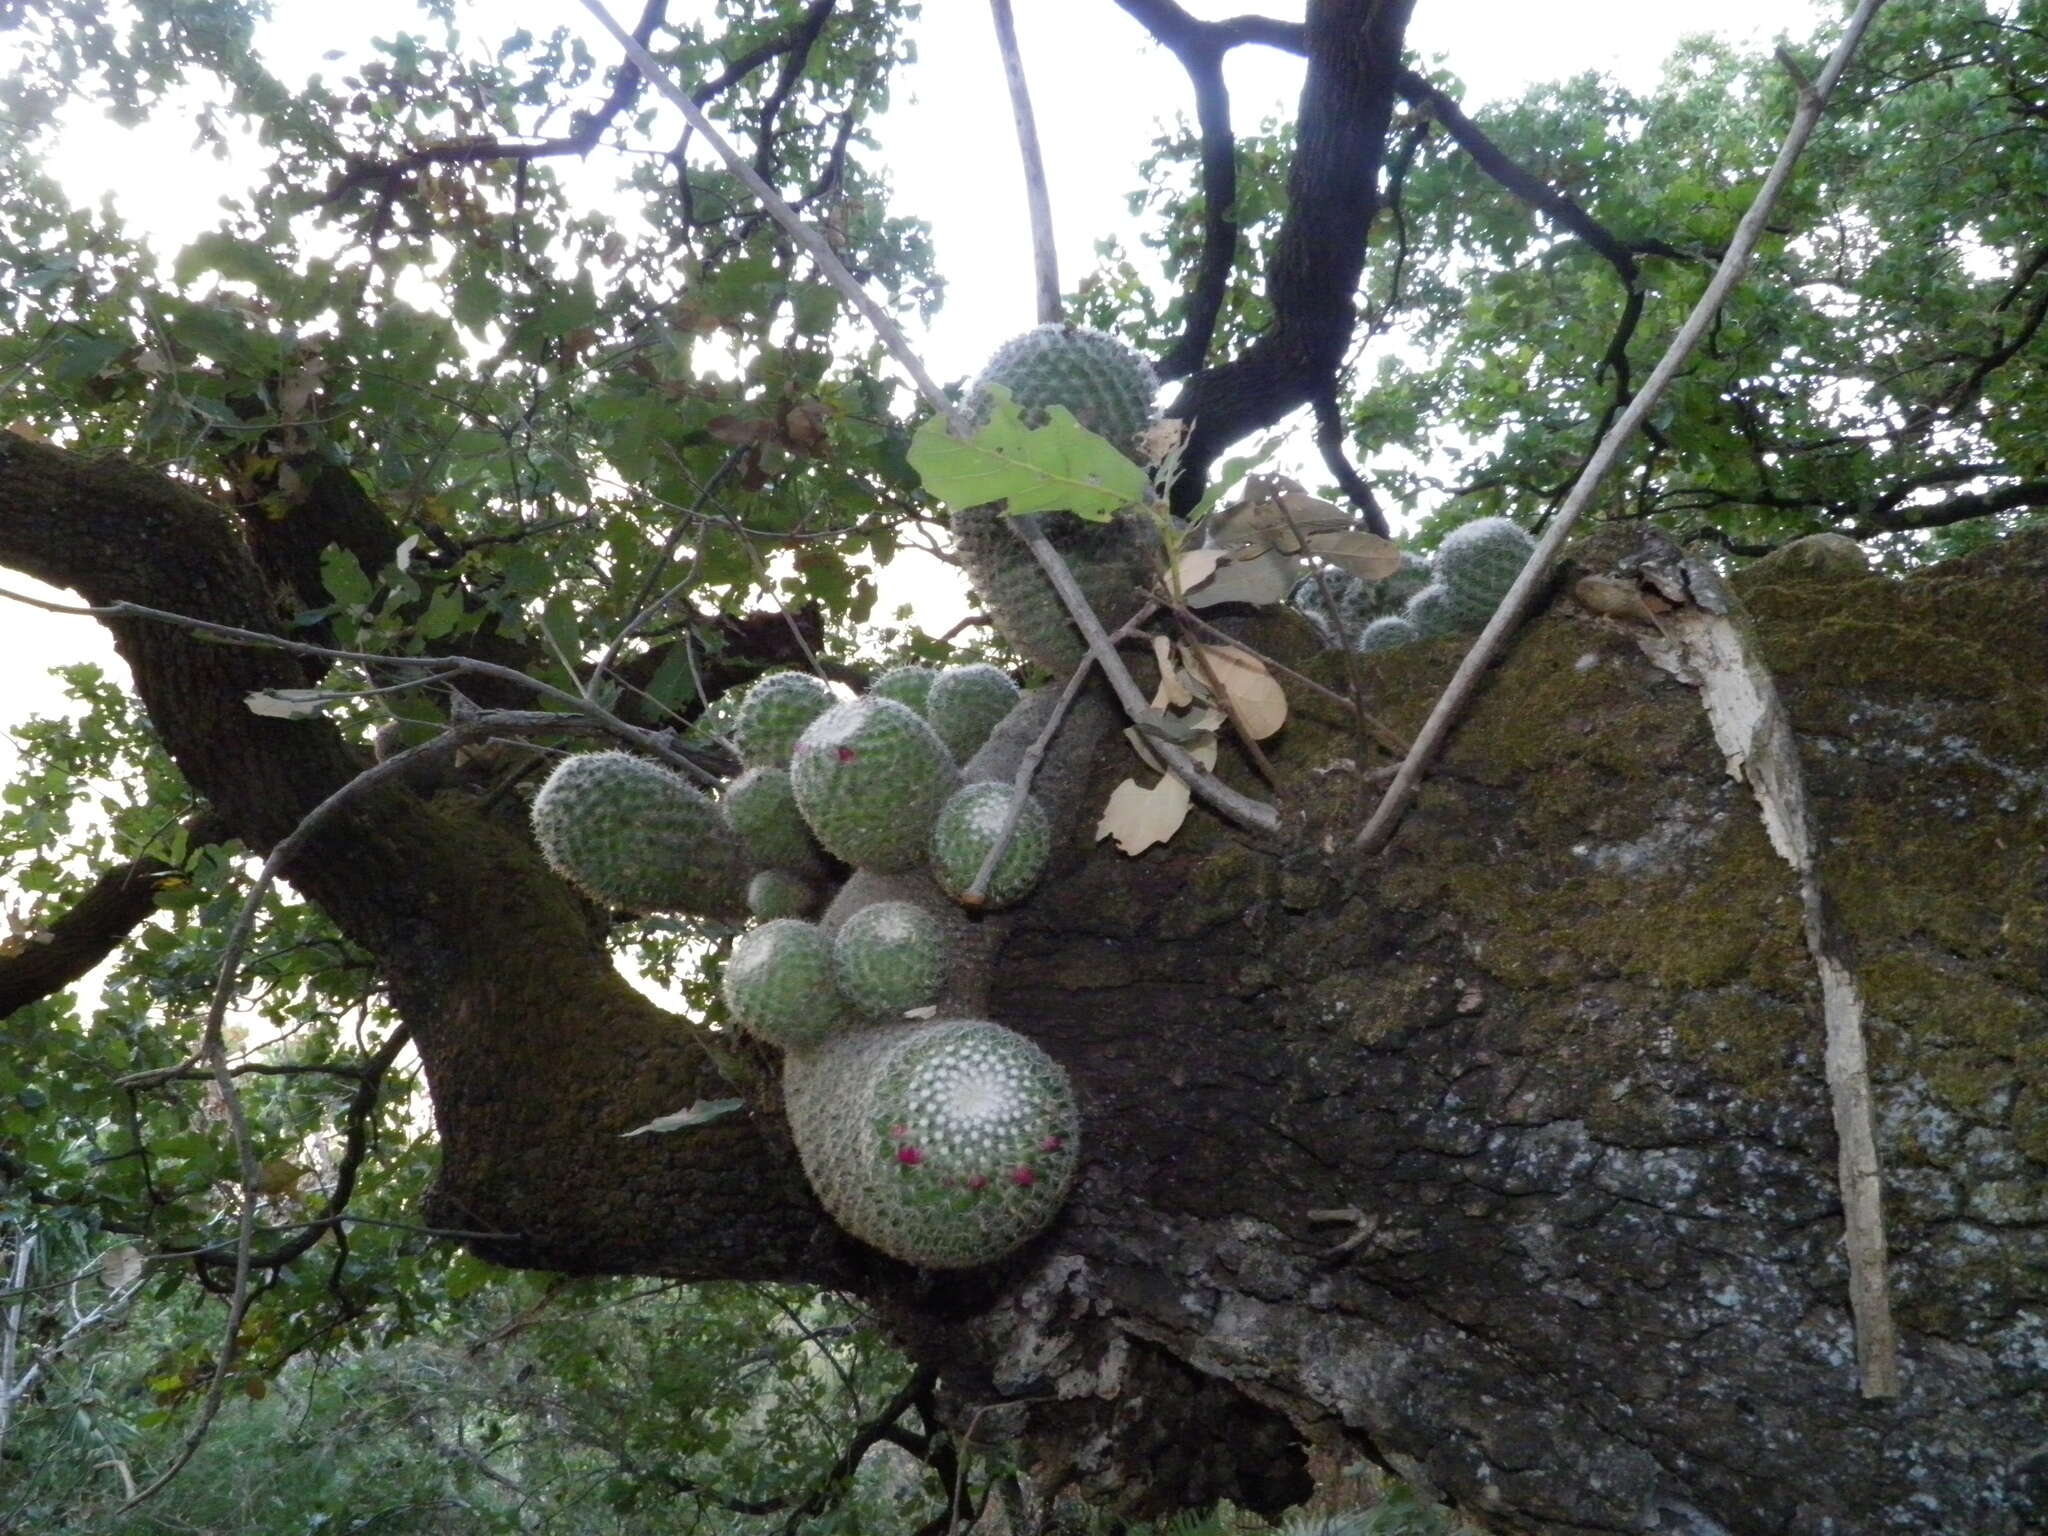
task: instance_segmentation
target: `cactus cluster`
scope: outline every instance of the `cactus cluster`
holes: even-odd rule
[[[1016,685],[995,667],[896,667],[851,701],[804,673],[765,676],[738,701],[728,733],[745,768],[715,804],[665,769],[623,752],[568,758],[534,800],[534,831],[554,866],[585,891],[616,906],[730,917],[750,909],[759,923],[734,941],[721,983],[737,1026],[782,1050],[784,1102],[805,1171],[823,1205],[844,1229],[884,1252],[920,1266],[956,1269],[995,1261],[1042,1230],[1060,1208],[1077,1168],[1079,1125],[1073,1089],[1064,1071],[1025,1036],[985,1019],[916,1020],[947,998],[966,920],[940,894],[965,902],[983,864],[996,852],[989,888],[974,904],[1000,907],[1023,899],[1044,875],[1052,830],[1044,809],[1007,782],[962,783],[962,771],[1018,702]],[[1158,384],[1145,360],[1106,335],[1045,326],[1004,346],[969,393],[967,419],[985,423],[1004,390],[1034,426],[1058,406],[1135,458]],[[1004,637],[1034,663],[1064,671],[1085,654],[1078,631],[997,505],[960,513],[954,531],[963,562]],[[1099,524],[1049,515],[1043,524],[1106,624],[1133,612],[1161,557],[1149,516],[1131,511]],[[819,922],[810,920],[835,859],[892,896],[861,902],[851,885]]]
[[[1328,588],[1343,629],[1355,649],[1366,654],[1390,650],[1409,643],[1479,630],[1488,622],[1534,550],[1534,540],[1510,520],[1493,516],[1462,525],[1444,538],[1432,563],[1406,553],[1399,571],[1377,584],[1350,577],[1326,576],[1323,586]],[[1291,603],[1334,644],[1340,630],[1317,583],[1305,582],[1291,596]]]
[[[1042,424],[1051,405],[1065,406],[1080,424],[1136,459],[1138,438],[1153,422],[1157,379],[1143,357],[1110,336],[1081,328],[1047,325],[1006,342],[970,389],[963,417],[970,426],[984,425],[995,405],[997,385],[1009,391],[1028,425]],[[1003,507],[995,504],[957,512],[952,525],[956,554],[998,631],[1023,657],[1052,672],[1070,671],[1086,652],[1082,638],[1031,554],[1010,531]],[[1137,610],[1136,592],[1150,583],[1162,559],[1157,532],[1148,514],[1132,509],[1099,524],[1057,514],[1041,520],[1045,533],[1064,558],[1099,617],[1112,629]]]
[[[911,870],[924,861],[932,824],[958,776],[953,757],[930,725],[908,706],[870,695],[835,705],[815,719],[797,740],[790,770],[797,806],[820,842],[831,853],[853,866],[889,873]]]
[[[1432,575],[1429,561],[1412,553],[1403,552],[1400,567],[1391,575],[1377,582],[1340,570],[1325,570],[1321,581],[1310,578],[1299,583],[1290,597],[1291,604],[1318,629],[1328,644],[1335,645],[1345,636],[1355,647],[1366,628],[1382,618],[1399,615],[1410,598],[1429,584]]]

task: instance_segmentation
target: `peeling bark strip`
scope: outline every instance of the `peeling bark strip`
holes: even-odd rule
[[[1748,783],[1759,804],[1771,843],[1799,877],[1806,944],[1820,977],[1827,1040],[1825,1066],[1839,1146],[1839,1173],[1862,1393],[1872,1399],[1899,1395],[1896,1337],[1889,1300],[1882,1192],[1861,995],[1828,911],[1820,879],[1796,737],[1741,603],[1711,568],[1686,556],[1659,535],[1633,573],[1661,602],[1654,606],[1656,633],[1638,633],[1638,644],[1653,663],[1697,689],[1731,776]]]

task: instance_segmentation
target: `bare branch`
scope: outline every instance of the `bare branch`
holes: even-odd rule
[[[1042,324],[1059,324],[1063,316],[1047,181],[1009,0],[989,0],[1011,102],[1023,166],[1032,232],[1038,321]]]

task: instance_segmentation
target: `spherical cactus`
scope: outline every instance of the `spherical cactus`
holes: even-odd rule
[[[1320,583],[1312,578],[1299,583],[1290,597],[1290,603],[1316,626],[1327,643],[1334,645],[1346,638],[1356,647],[1359,634],[1376,619],[1397,615],[1410,598],[1430,583],[1430,563],[1414,554],[1403,552],[1398,569],[1381,581],[1369,581],[1345,571],[1326,571]],[[1335,618],[1325,600],[1325,591],[1335,604]]]
[[[1406,605],[1402,616],[1411,624],[1420,639],[1433,640],[1457,633],[1463,626],[1457,611],[1457,605],[1448,588],[1433,583],[1415,594]]]
[[[932,681],[924,714],[958,763],[964,765],[1015,706],[1021,693],[1007,674],[986,663],[947,668]]]
[[[845,1032],[785,1059],[785,1104],[800,1157],[815,1194],[841,1228],[893,1257],[928,1268],[967,1268],[999,1259],[1048,1225],[1064,1201],[1077,1165],[1079,1117],[1067,1074],[1031,1041],[999,1025],[980,1020],[948,1020]]]
[[[897,1015],[935,1003],[949,970],[950,952],[944,927],[932,914],[907,901],[880,901],[859,909],[841,925],[834,941],[834,972],[841,993],[862,1012],[875,1015]]]
[[[820,851],[797,805],[789,772],[776,766],[749,769],[725,787],[719,804],[754,864],[794,872],[812,871],[820,868]]]
[[[1469,594],[1472,604],[1485,600],[1489,617],[1526,564],[1535,547],[1535,539],[1510,520],[1501,517],[1485,517],[1460,526],[1445,536],[1435,556],[1436,581],[1456,591]]]
[[[937,674],[932,667],[910,664],[892,668],[877,677],[867,690],[871,696],[893,699],[921,714],[926,713],[927,697]]]
[[[945,803],[932,830],[931,853],[932,872],[939,885],[956,900],[964,901],[987,855],[1000,836],[1018,795],[1013,784],[986,780],[964,786]],[[1035,799],[1026,794],[1017,815],[1011,838],[995,865],[982,905],[997,909],[1022,899],[1042,877],[1050,857],[1051,831],[1049,818]]]
[[[812,721],[834,705],[834,696],[822,681],[807,673],[784,672],[765,675],[750,687],[740,703],[731,734],[742,761],[749,767],[787,767],[796,740]]]
[[[817,892],[807,880],[785,869],[772,868],[759,871],[749,883],[747,895],[748,906],[753,915],[764,920],[805,917],[810,913],[817,901]]]
[[[836,989],[833,974],[832,941],[819,926],[792,916],[769,921],[739,937],[728,960],[723,979],[723,992],[732,1017],[751,1034],[787,1050],[815,1046],[849,1021],[845,1002]]]
[[[1413,643],[1420,637],[1416,626],[1404,617],[1390,616],[1373,620],[1355,636],[1354,648],[1360,653],[1371,654],[1392,650]]]
[[[797,742],[790,771],[797,804],[819,842],[833,854],[857,867],[887,873],[907,870],[922,862],[934,819],[958,779],[951,755],[926,721],[900,702],[867,696],[834,706],[810,724]]]
[[[708,797],[666,767],[625,752],[603,752],[568,757],[558,764],[533,801],[531,816],[537,844],[551,868],[599,903],[636,912],[677,911],[705,916],[735,917],[744,911],[748,870],[740,843]]]
[[[1007,387],[1027,426],[1043,425],[1050,405],[1065,406],[1081,425],[1128,453],[1135,452],[1135,440],[1154,420],[1153,400],[1159,383],[1149,363],[1125,344],[1106,334],[1079,327],[1044,324],[1002,345],[970,389],[964,409],[965,420],[975,429],[985,424],[995,408],[994,386]]]
[[[1083,638],[1031,553],[1012,531],[1000,504],[960,510],[951,520],[955,551],[977,595],[1003,639],[1028,660],[1049,671],[1063,674],[1079,663],[1086,650]],[[1143,600],[1138,594],[1152,582],[1162,561],[1158,532],[1146,513],[1127,510],[1103,524],[1064,515],[1048,516],[1042,525],[1106,629],[1113,630],[1137,611]]]

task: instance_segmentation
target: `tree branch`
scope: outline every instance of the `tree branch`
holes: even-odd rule
[[[71,985],[96,967],[156,910],[156,896],[166,883],[182,874],[180,868],[145,854],[103,873],[63,914],[37,927],[9,953],[0,953],[0,1018]],[[189,818],[183,825],[189,847],[196,848],[226,840],[229,830],[219,817],[209,812]]]
[[[1203,493],[1208,465],[1230,444],[1313,400],[1336,377],[1356,322],[1354,296],[1363,267],[1369,230],[1380,204],[1379,176],[1385,157],[1405,29],[1414,0],[1329,0],[1312,8],[1302,34],[1309,63],[1299,111],[1299,143],[1288,180],[1288,210],[1279,230],[1266,283],[1273,323],[1243,354],[1228,363],[1193,375],[1168,413],[1192,424],[1174,494],[1176,510],[1186,511]]]
[[[1827,98],[1882,0],[1862,0],[1814,90],[1804,92],[1777,159],[1737,229],[1711,281],[1640,392],[1605,433],[1564,504],[1432,710],[1395,779],[1351,845],[1356,852],[1375,853],[1389,841],[1426,771],[1496,655],[1530,608],[1571,531],[1629,441],[1718,316],[1723,304],[1743,275],[1771,211],[1819,119]]]
[[[1046,175],[1009,0],[989,0],[1006,79],[1024,173],[1033,244],[1038,321],[1042,324],[1058,324],[1062,319],[1062,305]]]
[[[567,155],[585,156],[596,146],[606,129],[637,99],[642,78],[640,70],[631,61],[621,65],[606,101],[593,113],[577,113],[570,135],[518,144],[494,137],[472,138],[425,146],[387,161],[353,159],[322,201],[332,205],[362,187],[376,185],[383,190],[378,225],[386,224],[391,200],[408,177],[432,165],[485,164],[503,161],[524,165],[536,160]],[[648,0],[632,35],[644,46],[664,19],[666,0]]]

